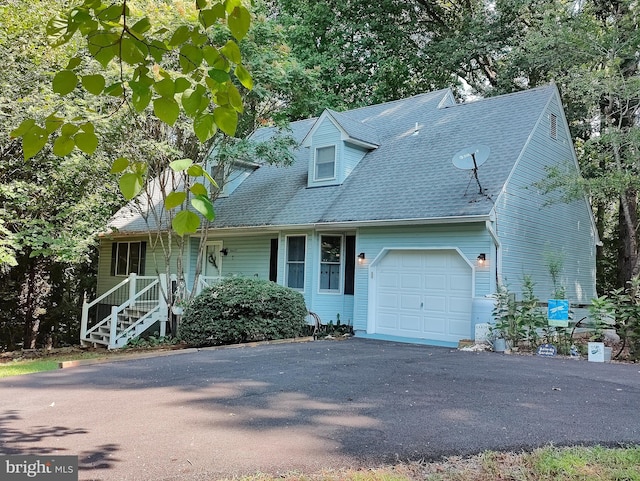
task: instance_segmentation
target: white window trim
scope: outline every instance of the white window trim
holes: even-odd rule
[[[319,235],[318,242],[318,271],[317,278],[318,292],[319,294],[338,295],[342,295],[344,291],[344,280],[345,258],[345,235],[336,233],[326,233],[326,232]],[[322,259],[322,236],[341,237],[340,246],[340,264],[339,285],[339,289],[321,289],[321,265],[323,264]]]
[[[317,182],[331,181],[336,180],[338,151],[338,147],[337,144],[329,144],[325,145],[319,145],[314,148],[314,154],[313,175],[314,181]],[[317,156],[318,150],[330,147],[334,147],[334,160],[333,164],[334,166],[333,173],[333,177],[326,177],[318,178],[317,173]]]
[[[290,287],[292,289],[299,292],[305,292],[307,283],[307,276],[308,250],[308,238],[306,234],[291,234],[285,236],[284,263],[284,274],[283,278],[285,287],[289,287],[288,284],[289,280],[288,269],[289,262],[288,258],[289,246],[288,241],[290,237],[303,237],[305,246],[304,247],[304,258],[303,281],[303,288],[296,288]]]

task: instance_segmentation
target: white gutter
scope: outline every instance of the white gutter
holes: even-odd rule
[[[359,221],[347,221],[320,223],[295,224],[252,226],[211,227],[209,233],[214,232],[217,234],[226,234],[241,231],[247,232],[254,231],[262,233],[266,232],[297,231],[308,229],[328,230],[333,229],[349,229],[365,227],[376,227],[418,225],[448,224],[463,223],[474,223],[489,222],[491,219],[491,214],[481,215],[442,217],[410,219],[391,219]],[[115,231],[99,234],[100,237],[111,235],[131,236],[146,235],[149,233],[146,231],[133,231],[121,232]]]

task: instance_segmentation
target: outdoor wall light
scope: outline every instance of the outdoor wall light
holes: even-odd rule
[[[486,254],[484,253],[480,253],[477,258],[477,265],[480,267],[484,267],[486,264]]]
[[[225,256],[229,255],[228,254],[228,248],[224,248],[220,250],[220,253]]]
[[[365,254],[366,253],[362,252],[358,255],[358,261],[360,264],[364,262],[365,258]]]

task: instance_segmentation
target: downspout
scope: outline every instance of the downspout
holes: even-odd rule
[[[502,285],[502,246],[497,234],[494,229],[492,225],[492,221],[485,221],[486,228],[493,240],[495,247],[495,276],[492,276],[491,279],[490,288],[492,292],[497,292],[497,286]]]

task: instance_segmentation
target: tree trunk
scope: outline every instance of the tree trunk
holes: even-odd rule
[[[637,220],[637,201],[635,191],[628,190],[624,196],[621,195],[619,211],[619,233],[618,268],[618,287],[625,287],[627,283],[633,276],[638,274],[640,270],[638,252],[638,242],[636,230]]]

